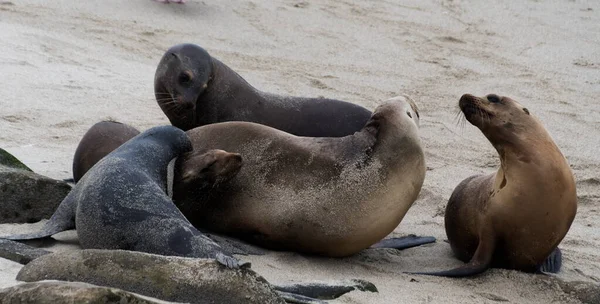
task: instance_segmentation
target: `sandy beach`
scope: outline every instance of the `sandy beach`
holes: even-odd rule
[[[444,208],[453,189],[463,179],[474,174],[494,172],[499,164],[497,153],[478,129],[468,123],[457,123],[458,101],[462,94],[484,95],[490,93],[508,96],[520,102],[542,121],[569,162],[577,179],[578,214],[562,244],[564,263],[558,279],[600,283],[600,69],[600,2],[575,0],[522,1],[430,0],[395,1],[321,0],[188,1],[185,5],[165,4],[147,0],[66,1],[12,0],[0,3],[0,145],[38,173],[57,179],[71,178],[71,162],[78,141],[93,123],[110,118],[144,130],[152,126],[170,124],[155,101],[153,90],[154,72],[162,54],[172,45],[184,42],[199,44],[262,91],[300,96],[322,96],[350,101],[372,109],[387,98],[407,93],[419,104],[421,115],[420,135],[426,152],[427,176],[418,200],[391,236],[411,234],[436,236],[437,243],[406,250],[369,250],[345,259],[322,258],[277,251],[264,256],[241,257],[252,262],[252,268],[271,282],[326,281],[357,278],[370,281],[378,287],[379,293],[350,292],[332,303],[580,303],[542,276],[494,268],[475,278],[455,279],[408,275],[402,272],[444,269],[462,264],[453,257],[444,232]],[[0,287],[14,285],[20,265],[0,258]],[[4,225],[0,225],[1,234],[32,229],[31,225]],[[70,242],[68,246],[51,246],[50,250],[72,250],[77,247]],[[74,232],[64,232],[64,239],[74,238]]]

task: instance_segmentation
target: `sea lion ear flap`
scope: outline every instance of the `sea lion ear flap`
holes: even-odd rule
[[[523,108],[523,111],[528,115],[530,115],[530,113],[528,109],[527,108]]]

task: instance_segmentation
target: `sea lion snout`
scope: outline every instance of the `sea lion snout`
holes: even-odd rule
[[[464,108],[469,105],[472,105],[475,101],[478,98],[473,95],[469,94],[465,94],[463,95],[462,95],[459,101],[459,105],[460,109],[464,111]]]

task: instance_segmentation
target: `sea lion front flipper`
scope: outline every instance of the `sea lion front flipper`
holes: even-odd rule
[[[11,235],[2,237],[0,237],[1,239],[16,240],[26,240],[46,238],[63,231],[75,228],[75,213],[76,203],[74,197],[75,195],[73,189],[61,203],[48,222],[46,222],[44,226],[40,231],[26,234]]]
[[[370,249],[383,248],[392,248],[400,250],[406,249],[426,244],[433,243],[437,240],[433,237],[429,236],[423,237],[419,237],[415,235],[409,235],[404,237],[394,238],[390,238],[384,239],[368,248]]]
[[[496,244],[496,240],[490,226],[488,225],[486,230],[480,233],[479,242],[478,246],[472,258],[468,263],[456,268],[450,270],[435,272],[408,272],[411,274],[430,275],[434,276],[455,277],[465,277],[479,274],[488,269],[492,261],[493,256]]]
[[[557,247],[539,267],[536,271],[543,273],[558,273],[560,270],[562,266],[562,254],[561,250]]]

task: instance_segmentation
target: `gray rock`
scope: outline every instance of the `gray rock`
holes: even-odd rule
[[[33,172],[31,169],[21,162],[15,157],[4,149],[0,148],[0,165],[4,165],[4,166],[12,168],[25,170],[28,171]]]
[[[43,255],[50,254],[51,252],[46,250],[37,248],[20,243],[15,241],[0,239],[0,258],[8,259],[21,264],[26,264],[35,259]]]
[[[0,290],[0,303],[40,304],[70,304],[75,303],[106,304],[110,303],[129,304],[151,304],[166,303],[162,301],[149,299],[121,290],[113,288],[97,286],[78,282],[36,282],[18,285]]]
[[[0,165],[0,223],[31,223],[50,218],[61,202],[71,190],[71,186],[65,182],[52,179],[27,170]]]
[[[168,301],[196,303],[286,303],[277,294],[266,280],[251,270],[246,268],[230,269],[211,259],[198,259],[156,255],[138,252],[118,250],[100,250],[90,249],[87,250],[50,254],[37,258],[22,268],[17,276],[17,280],[28,282],[47,280],[78,281],[103,286],[108,286]]]

